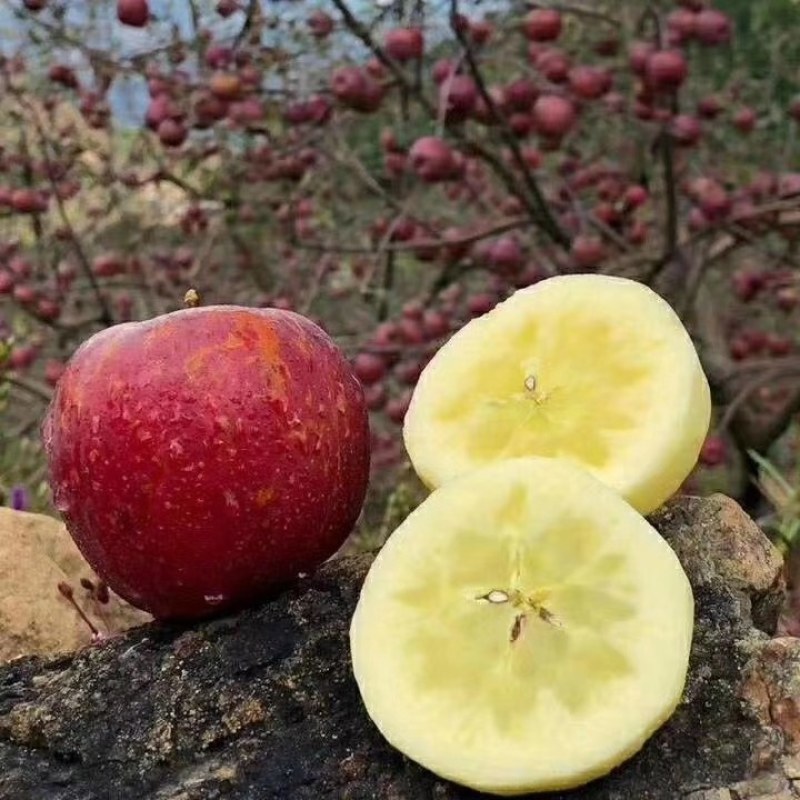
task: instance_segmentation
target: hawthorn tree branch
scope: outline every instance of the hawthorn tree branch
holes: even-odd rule
[[[341,14],[346,27],[364,43],[381,63],[389,69],[398,84],[415,99],[429,116],[435,119],[437,110],[434,104],[429,100],[420,87],[415,86],[414,82],[408,78],[399,65],[377,44],[369,29],[360,22],[353,14],[345,0],[331,0]],[[517,181],[513,173],[505,166],[500,158],[487,149],[479,142],[456,128],[450,127],[449,131],[468,153],[479,158],[489,165],[511,194],[518,197],[529,208],[531,201]],[[563,234],[560,242],[563,246],[566,238]]]
[[[456,247],[474,243],[506,232],[524,227],[531,223],[527,217],[509,219],[487,228],[467,234],[461,237],[452,239],[435,239],[415,240],[393,244],[387,244],[380,248],[380,252],[411,253],[424,249]],[[317,243],[297,240],[292,242],[293,246],[304,250],[368,255],[376,252],[375,247],[344,245],[339,245],[332,243]]]
[[[55,173],[49,150],[49,141],[40,121],[37,110],[28,104],[17,90],[13,90],[14,96],[23,108],[27,110],[29,119],[33,124],[40,142],[41,153],[46,167],[47,176],[61,221],[68,233],[70,242],[93,293],[100,311],[100,320],[104,327],[112,325],[114,320],[111,308],[101,290],[93,271],[92,266],[67,212],[55,178]]]
[[[660,148],[661,150],[666,212],[665,216],[664,247],[662,258],[665,264],[674,258],[678,245],[678,210],[677,185],[675,173],[673,141],[665,127],[661,134]]]
[[[569,238],[559,226],[538,184],[524,160],[519,144],[509,126],[506,117],[501,114],[489,92],[478,64],[472,47],[458,21],[458,0],[450,0],[450,25],[463,50],[465,61],[482,99],[499,128],[504,142],[509,148],[514,162],[521,176],[526,191],[519,193],[520,198],[525,204],[534,223],[544,231],[553,241],[566,248],[570,243]]]
[[[574,4],[557,2],[551,3],[527,2],[526,5],[530,8],[548,8],[564,13],[571,14],[597,20],[617,29],[621,27],[620,20],[613,17],[603,12],[584,6]]]
[[[48,404],[52,397],[52,393],[48,387],[43,383],[27,377],[10,373],[0,374],[0,383],[5,382],[12,386],[22,390]]]

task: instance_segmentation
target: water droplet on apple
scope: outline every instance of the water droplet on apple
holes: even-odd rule
[[[204,599],[206,603],[213,606],[218,605],[225,600],[225,596],[222,594],[216,594],[214,595],[204,595]]]

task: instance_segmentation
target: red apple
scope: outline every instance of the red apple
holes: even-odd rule
[[[548,81],[559,83],[566,81],[568,77],[570,69],[570,59],[563,51],[558,48],[552,47],[539,52],[534,59],[534,65]]]
[[[696,117],[685,114],[678,114],[671,121],[669,130],[674,140],[680,145],[688,147],[695,145],[703,135],[703,129],[701,123]]]
[[[13,288],[12,293],[13,298],[19,303],[26,306],[32,305],[37,301],[38,297],[37,291],[33,287],[28,284],[18,284]]]
[[[671,33],[677,42],[681,42],[695,37],[697,22],[697,14],[688,9],[683,8],[679,8],[670,13],[667,18],[667,25]]]
[[[496,306],[498,301],[495,295],[488,293],[480,293],[470,297],[467,302],[467,306],[472,316],[479,316],[489,312]]]
[[[649,198],[649,194],[647,190],[644,186],[637,184],[631,184],[625,189],[623,197],[624,203],[626,208],[638,208],[645,204]]]
[[[569,132],[576,120],[576,112],[573,103],[569,100],[557,95],[543,95],[537,99],[534,106],[533,113],[536,128],[538,132],[547,137],[559,139]]]
[[[241,10],[238,0],[219,0],[216,6],[216,11],[221,17],[226,18],[231,16]]]
[[[430,183],[450,180],[459,173],[459,163],[453,150],[448,144],[438,137],[434,136],[426,136],[417,140],[409,151],[409,164],[412,170],[423,180]]]
[[[48,205],[48,200],[41,192],[28,188],[18,189],[13,191],[10,198],[13,209],[20,213],[38,213],[47,211]]]
[[[359,112],[369,113],[378,109],[383,98],[383,89],[379,83],[363,70],[353,66],[347,66],[335,70],[331,78],[331,89],[339,102]]]
[[[736,112],[733,119],[734,126],[742,133],[747,134],[753,131],[757,122],[757,116],[754,110],[748,107],[743,107]]]
[[[42,429],[55,502],[79,548],[100,577],[125,599],[161,618],[198,618],[250,604],[331,556],[344,541],[359,513],[365,492],[369,465],[369,431],[362,389],[339,350],[320,328],[294,312],[221,306],[178,311],[147,322],[116,325],[95,335],[76,352],[61,377]]]
[[[569,73],[568,77],[571,89],[580,98],[589,100],[599,98],[610,90],[612,82],[610,73],[606,70],[591,66],[575,66]]]
[[[731,19],[725,14],[715,9],[708,8],[701,11],[696,15],[694,29],[697,40],[703,44],[710,45],[717,45],[729,42],[733,33],[733,27]]]
[[[502,236],[492,243],[488,250],[487,259],[489,266],[500,272],[516,272],[524,265],[524,254],[521,245],[516,237],[509,235],[507,236]]]
[[[120,22],[131,27],[144,27],[149,22],[149,9],[148,0],[117,0],[117,15]]]
[[[166,119],[159,124],[157,131],[158,137],[162,144],[168,147],[178,147],[186,140],[188,133],[187,128],[180,122],[173,119]]]
[[[45,371],[44,373],[46,382],[51,386],[55,386],[63,373],[65,366],[63,362],[55,360],[48,360],[45,365]]]
[[[364,386],[372,385],[380,381],[386,373],[386,365],[385,360],[378,355],[373,353],[365,352],[357,355],[353,362],[353,371],[356,376]]]
[[[539,90],[535,83],[529,78],[520,78],[513,81],[506,86],[503,91],[504,107],[510,110],[523,112],[529,110],[539,95]]]
[[[642,76],[646,74],[648,61],[651,55],[655,52],[655,48],[652,43],[643,41],[634,41],[630,46],[628,53],[629,63],[631,70],[636,74]]]
[[[401,425],[409,408],[412,393],[410,389],[405,391],[400,396],[390,399],[386,405],[386,413],[389,419],[396,424]]]
[[[384,408],[388,399],[388,394],[384,384],[380,383],[365,387],[364,391],[366,408],[370,411],[379,411]]]
[[[439,85],[451,76],[457,74],[458,70],[458,63],[448,58],[441,58],[436,61],[432,67],[431,74],[435,83]]]
[[[525,35],[529,40],[538,42],[545,41],[552,41],[556,39],[560,36],[562,29],[562,18],[558,11],[551,9],[535,9],[528,13],[523,23],[523,31]]]
[[[319,39],[324,39],[333,31],[334,23],[332,17],[325,12],[319,9],[312,12],[306,22],[312,36]]]
[[[447,118],[452,121],[462,120],[472,112],[476,104],[478,93],[476,85],[470,77],[463,75],[455,75],[451,78],[443,81],[439,87],[439,105],[445,107]]]
[[[667,91],[673,91],[680,87],[686,78],[688,73],[687,63],[683,53],[677,50],[661,50],[653,52],[647,59],[646,66],[646,76],[649,83],[655,89]]]
[[[404,62],[421,58],[424,50],[424,38],[421,28],[399,28],[388,31],[384,40],[385,50],[389,56],[399,62]]]
[[[698,114],[705,119],[714,119],[721,113],[724,108],[724,104],[722,100],[715,95],[709,95],[698,101],[697,108]]]
[[[710,435],[703,444],[699,459],[702,464],[709,467],[716,467],[725,463],[727,455],[727,449],[724,441],[720,436],[714,435]]]
[[[37,348],[31,345],[26,345],[21,347],[17,347],[12,350],[8,360],[8,364],[12,369],[19,370],[24,370],[29,368],[36,360],[38,356],[38,352]]]
[[[6,270],[0,269],[0,295],[6,295],[11,294],[14,288],[15,282],[13,275]]]
[[[574,264],[582,269],[590,269],[596,267],[603,261],[606,256],[606,251],[602,240],[598,237],[587,234],[580,234],[573,240],[571,248],[571,254]]]
[[[443,312],[432,310],[428,310],[424,312],[422,323],[423,329],[427,339],[434,340],[446,335],[450,330],[450,322],[447,315]]]
[[[491,38],[494,33],[494,27],[492,23],[487,20],[476,20],[470,22],[469,29],[469,33],[474,44],[480,46],[485,44]]]

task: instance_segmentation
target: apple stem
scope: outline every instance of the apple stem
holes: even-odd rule
[[[190,308],[198,308],[201,304],[201,298],[196,289],[190,288],[185,294],[183,300],[185,307]]]

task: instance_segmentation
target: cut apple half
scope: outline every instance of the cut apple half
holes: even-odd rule
[[[647,286],[630,280],[599,275],[577,275],[552,278],[516,293],[487,314],[468,323],[437,352],[420,377],[404,422],[404,441],[415,470],[430,489],[490,462],[529,455],[559,457],[585,467],[645,514],[656,509],[676,491],[694,467],[709,427],[711,408],[709,387],[691,338],[670,306]]]
[[[685,682],[693,629],[693,599],[690,584],[675,554],[655,529],[627,503],[583,469],[562,461],[534,457],[497,462],[437,489],[393,534],[373,563],[364,584],[350,629],[353,671],[368,714],[390,744],[437,775],[484,792],[507,795],[572,788],[607,773],[637,751],[677,708]]]

